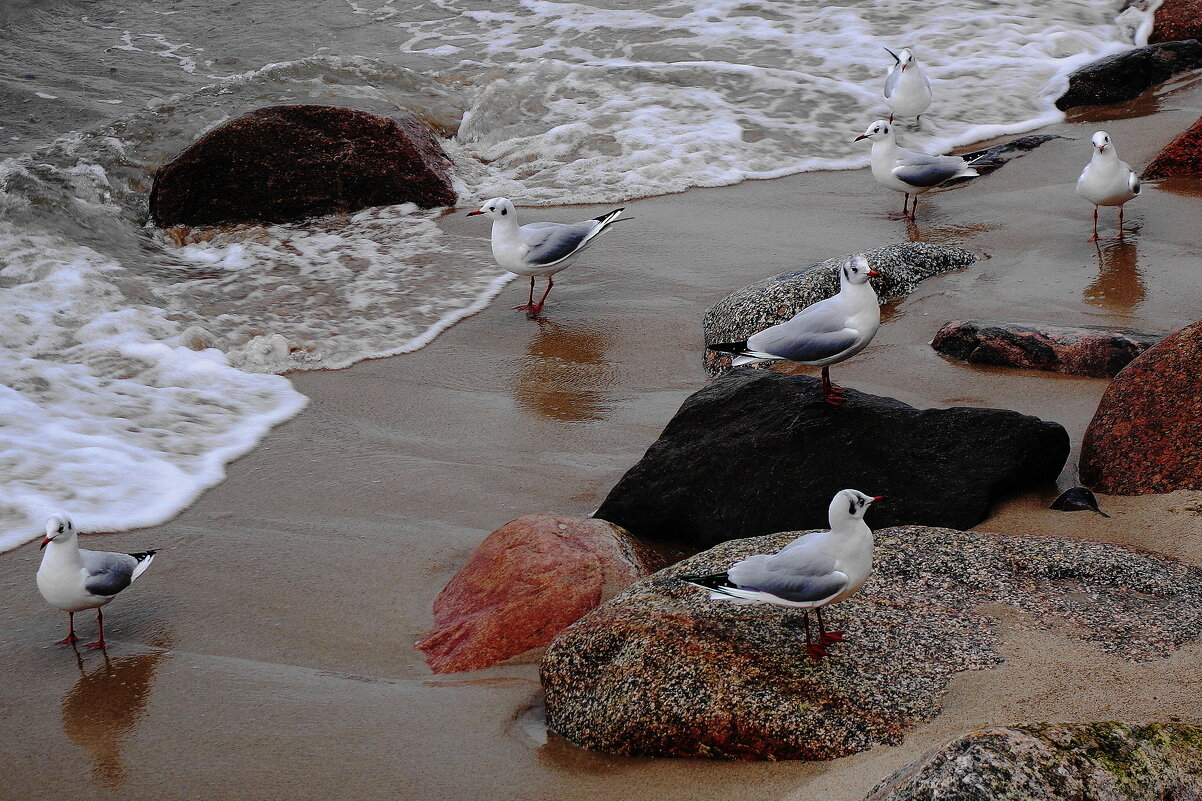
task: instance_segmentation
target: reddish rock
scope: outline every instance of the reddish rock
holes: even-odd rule
[[[1164,333],[1094,326],[1066,326],[1042,322],[1017,322],[986,320],[950,321],[939,330],[931,344],[940,353],[972,363],[1020,367],[1091,377],[1113,377],[1142,352],[1163,339]]]
[[[1193,125],[1158,153],[1140,176],[1145,180],[1150,180],[1174,177],[1202,177],[1202,117]]]
[[[1085,433],[1080,460],[1081,481],[1095,490],[1110,494],[1133,495],[1202,488],[1202,371],[1202,321],[1172,334],[1134,360],[1111,383]]]
[[[1202,0],[1165,0],[1155,11],[1153,30],[1149,38],[1149,44],[1192,39],[1202,39]]]
[[[157,226],[212,225],[233,222],[276,223],[411,201],[424,208],[451,205],[457,200],[450,181],[450,161],[429,129],[410,114],[393,119],[353,109],[329,106],[301,105],[258,109],[211,130],[157,172],[150,198],[150,214]]]
[[[582,520],[546,513],[526,516],[510,522],[488,536],[437,597],[434,604],[435,628],[417,645],[436,674],[481,669],[549,643],[560,631],[658,566],[655,557],[631,539],[622,528],[595,518]]]

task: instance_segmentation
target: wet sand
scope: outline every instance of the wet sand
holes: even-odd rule
[[[476,544],[508,519],[543,510],[586,516],[656,437],[683,399],[702,385],[700,320],[708,304],[748,282],[840,254],[913,238],[964,245],[988,256],[967,270],[927,280],[914,295],[890,306],[873,346],[833,371],[838,382],[920,406],[1002,406],[1061,422],[1075,445],[1059,486],[1074,485],[1076,447],[1107,381],[960,364],[937,356],[927,343],[949,319],[995,317],[1175,330],[1202,317],[1197,222],[1202,211],[1202,181],[1148,188],[1129,208],[1126,241],[1088,244],[1090,208],[1072,186],[1089,155],[1088,136],[1104,124],[1126,160],[1139,167],[1202,113],[1202,82],[1048,128],[1065,136],[965,187],[923,199],[917,227],[885,218],[901,198],[878,187],[866,171],[805,175],[629,202],[629,222],[562,276],[539,323],[508,309],[525,298],[525,281],[514,281],[495,304],[413,354],[292,378],[311,405],[229,469],[228,478],[167,526],[83,540],[86,548],[162,551],[152,570],[108,609],[108,655],[49,645],[64,634],[65,615],[44,605],[32,582],[40,554],[33,544],[0,556],[7,580],[0,592],[0,712],[10,725],[0,747],[5,799],[247,799],[687,799],[725,797],[858,800],[878,779],[966,728],[1041,720],[1177,718],[1202,723],[1200,645],[1150,663],[1125,663],[1009,609],[1001,609],[1004,665],[954,678],[941,717],[911,732],[905,743],[826,763],[726,763],[618,758],[584,752],[541,730],[536,664],[524,662],[466,674],[433,677],[413,644],[431,625],[430,602]],[[982,530],[1085,537],[1139,545],[1202,565],[1202,492],[1100,500],[1114,519],[1047,511],[1056,487],[1004,503]],[[447,229],[486,236],[485,226],[458,213],[443,220]],[[605,208],[546,209],[545,218],[572,220]],[[82,636],[93,633],[93,614],[80,614]]]

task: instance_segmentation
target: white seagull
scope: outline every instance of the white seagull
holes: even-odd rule
[[[477,210],[468,212],[468,216],[485,215],[492,219],[491,246],[494,259],[502,268],[518,274],[530,277],[530,293],[528,303],[514,308],[527,311],[530,319],[538,316],[553,285],[553,275],[570,265],[581,252],[611,227],[625,209],[620,208],[596,218],[576,223],[533,222],[519,227],[514,206],[508,198],[498,197],[487,201]],[[536,276],[547,276],[548,282],[544,293],[536,305],[533,296]]]
[[[1095,242],[1099,240],[1097,227],[1099,206],[1119,206],[1119,240],[1123,235],[1123,220],[1124,204],[1139,195],[1141,190],[1140,180],[1132,168],[1125,162],[1120,160],[1107,132],[1099,131],[1092,136],[1092,144],[1095,149],[1090,162],[1081,173],[1076,185],[1077,193],[1094,204],[1093,221],[1093,236],[1088,241]]]
[[[772,360],[786,360],[822,367],[823,401],[835,406],[843,402],[842,389],[830,382],[829,365],[845,360],[861,351],[871,342],[880,325],[879,300],[868,279],[879,275],[862,255],[855,255],[845,260],[840,269],[840,289],[837,294],[804,308],[788,321],[769,327],[740,342],[708,345],[709,350],[735,355],[731,365],[738,366]]]
[[[710,590],[710,599],[746,604],[760,603],[803,610],[808,655],[816,660],[826,655],[825,645],[844,640],[844,631],[826,631],[821,611],[823,607],[839,602],[857,593],[865,583],[872,569],[874,536],[863,518],[871,504],[884,500],[883,496],[872,497],[853,489],[845,489],[835,495],[829,507],[830,530],[802,535],[776,554],[753,555],[736,563],[725,572],[706,576],[678,576],[681,580]],[[811,643],[809,612],[816,609],[819,626],[819,644]]]
[[[866,129],[865,133],[856,137],[854,141],[868,139],[872,141],[871,166],[873,176],[882,186],[904,194],[903,211],[890,216],[915,218],[918,195],[932,189],[950,179],[958,177],[975,177],[980,174],[962,158],[955,156],[935,156],[899,147],[892,124],[885,120],[877,120]],[[914,195],[913,209],[907,214],[910,195]]]
[[[36,577],[39,590],[48,603],[69,613],[69,634],[57,644],[73,644],[79,640],[74,631],[73,616],[75,612],[91,608],[97,608],[99,638],[90,648],[105,648],[101,607],[109,602],[143,573],[153,561],[156,551],[127,554],[79,549],[77,534],[70,518],[62,513],[49,517],[46,524],[46,533],[40,546],[45,552]]]
[[[929,79],[918,62],[910,48],[902,48],[899,54],[884,48],[895,59],[895,63],[889,70],[882,95],[892,110],[888,121],[892,123],[895,115],[906,116],[914,116],[919,122],[922,113],[929,107],[932,101],[932,93]]]

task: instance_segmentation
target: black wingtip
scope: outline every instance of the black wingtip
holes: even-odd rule
[[[734,355],[739,355],[747,352],[747,340],[729,343],[719,343],[711,344],[706,346],[707,350]]]
[[[735,586],[730,581],[727,573],[723,573],[704,575],[680,575],[676,577],[680,581],[712,589],[716,589],[720,587],[731,587]]]
[[[147,550],[149,551],[127,554],[136,559],[139,563],[153,556],[157,553],[157,550]]]
[[[597,217],[593,219],[599,222],[605,223],[617,215],[624,211],[625,207],[620,207]]]

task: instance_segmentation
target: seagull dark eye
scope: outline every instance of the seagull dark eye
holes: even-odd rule
[[[64,528],[61,524],[59,527],[58,525],[57,531],[58,533],[62,533],[64,530]]]
[[[495,211],[495,207],[490,206],[489,209],[489,211]]]
[[[507,214],[507,209],[503,208],[502,207],[501,213],[503,216]]]

